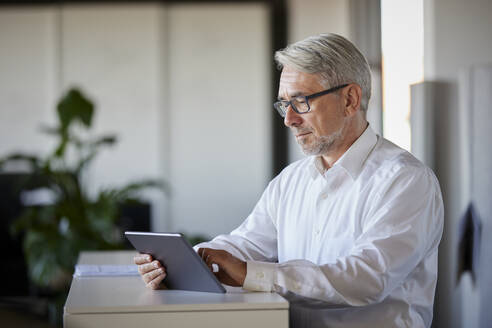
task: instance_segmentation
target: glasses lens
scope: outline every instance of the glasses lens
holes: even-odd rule
[[[274,107],[277,111],[281,117],[285,117],[287,109],[287,108],[289,104],[285,105],[283,102],[279,101],[274,103]]]
[[[291,101],[293,105],[299,113],[305,113],[309,111],[309,106],[306,97],[297,97],[291,100]]]
[[[304,97],[298,97],[293,99],[289,101],[279,101],[274,103],[274,107],[282,117],[285,117],[289,106],[292,106],[292,108],[295,112],[300,113],[304,113],[309,112],[309,105],[307,101],[307,98],[303,96]]]

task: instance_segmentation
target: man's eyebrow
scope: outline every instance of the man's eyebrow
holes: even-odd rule
[[[304,96],[304,93],[303,93],[299,91],[295,92],[291,94],[289,99],[296,98],[294,97]],[[277,98],[279,101],[283,100],[287,100],[282,96],[278,96]]]

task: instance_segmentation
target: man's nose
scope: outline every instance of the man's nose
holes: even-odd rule
[[[296,112],[293,110],[291,105],[288,106],[284,119],[284,122],[285,126],[289,127],[293,126],[297,126],[301,125],[302,121],[301,115]]]

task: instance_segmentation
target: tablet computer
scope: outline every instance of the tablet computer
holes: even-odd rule
[[[167,288],[172,289],[207,292],[226,293],[225,289],[198,254],[194,250],[182,234],[176,233],[162,233],[140,232],[128,231],[124,234],[134,247],[141,253],[149,254],[164,265],[166,270],[166,276],[163,281]]]

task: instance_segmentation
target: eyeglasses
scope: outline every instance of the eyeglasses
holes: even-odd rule
[[[273,106],[282,117],[285,117],[289,106],[291,106],[294,111],[299,114],[303,114],[308,113],[311,109],[309,104],[309,100],[317,97],[331,93],[348,86],[348,84],[342,84],[344,85],[337,86],[320,92],[305,96],[299,96],[295,97],[290,100],[281,100],[274,103]]]

